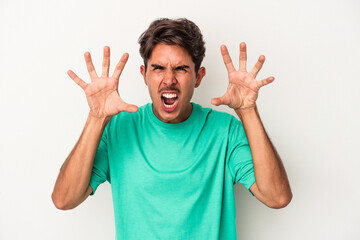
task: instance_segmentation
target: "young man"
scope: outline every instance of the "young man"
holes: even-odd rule
[[[89,52],[85,53],[85,59],[92,83],[86,83],[71,71],[67,73],[85,92],[90,109],[89,115],[81,137],[65,162],[58,177],[52,196],[55,206],[60,209],[72,209],[78,205],[95,192],[99,184],[109,180],[112,190],[115,216],[116,236],[120,239],[236,239],[234,190],[233,185],[237,182],[241,183],[262,202],[271,208],[282,208],[290,202],[292,195],[286,173],[279,157],[268,137],[261,122],[256,105],[257,94],[261,87],[272,82],[275,78],[271,77],[261,81],[255,79],[265,60],[264,56],[260,56],[255,66],[250,72],[246,72],[246,43],[240,43],[240,68],[236,71],[225,46],[221,46],[221,52],[228,72],[229,84],[227,91],[222,97],[212,99],[212,104],[217,105],[224,104],[234,109],[241,121],[228,114],[215,111],[190,102],[195,88],[199,86],[205,74],[205,68],[200,66],[206,51],[200,29],[192,22],[186,19],[161,19],[153,22],[140,38],[140,53],[144,60],[144,65],[140,67],[140,71],[149,90],[152,102],[139,108],[124,102],[120,97],[118,91],[118,81],[129,54],[124,54],[117,65],[113,75],[109,77],[110,48],[105,46],[102,72],[101,76],[96,75]]]

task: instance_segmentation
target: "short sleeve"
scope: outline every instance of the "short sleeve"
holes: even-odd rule
[[[90,195],[94,194],[98,186],[106,181],[110,181],[109,167],[108,150],[107,146],[108,136],[108,128],[109,124],[108,124],[104,131],[102,136],[95,156],[93,165],[91,178],[89,183],[93,190],[93,191]]]
[[[233,183],[240,183],[244,185],[251,193],[250,188],[255,182],[255,178],[252,157],[246,134],[243,126],[241,122],[234,117],[231,121],[229,132],[228,147],[228,165],[233,179]]]

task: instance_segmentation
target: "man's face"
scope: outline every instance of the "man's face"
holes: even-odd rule
[[[145,66],[141,66],[141,73],[144,77],[145,83],[148,87],[153,104],[153,111],[157,118],[164,122],[173,123],[181,122],[187,119],[190,115],[192,110],[192,106],[190,102],[193,94],[194,88],[199,86],[202,78],[205,74],[205,68],[201,67],[196,75],[195,70],[195,65],[187,51],[180,46],[174,45],[157,44],[153,50],[150,58],[147,63],[147,69],[145,72]]]

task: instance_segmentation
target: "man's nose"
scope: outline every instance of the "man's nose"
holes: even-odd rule
[[[167,85],[173,85],[177,83],[177,81],[174,71],[171,69],[170,69],[165,72],[163,82]]]

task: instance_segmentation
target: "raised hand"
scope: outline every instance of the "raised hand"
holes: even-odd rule
[[[221,97],[212,99],[211,103],[215,105],[227,105],[235,110],[237,110],[255,107],[259,89],[264,86],[274,81],[274,77],[269,77],[263,80],[259,81],[255,79],[258,73],[262,67],[265,60],[265,56],[261,55],[258,60],[256,64],[250,72],[246,71],[247,54],[246,49],[246,45],[243,41],[240,45],[240,51],[239,68],[238,72],[234,67],[232,61],[230,57],[227,49],[225,45],[221,45],[221,53],[226,67],[228,72],[229,84],[226,93]]]
[[[86,52],[84,55],[88,71],[91,79],[91,83],[86,83],[71,70],[66,73],[84,90],[90,110],[91,115],[99,118],[113,116],[123,111],[130,112],[137,112],[137,106],[128,104],[122,100],[118,92],[119,78],[126,63],[129,55],[127,53],[123,54],[114,71],[113,75],[109,78],[110,56],[110,48],[106,46],[104,48],[102,69],[102,73],[100,77],[97,74],[93,65],[90,53]]]

